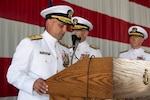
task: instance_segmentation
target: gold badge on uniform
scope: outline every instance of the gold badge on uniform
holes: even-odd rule
[[[64,67],[68,67],[69,63],[69,54],[65,53],[65,52],[64,50],[62,55],[63,63]]]

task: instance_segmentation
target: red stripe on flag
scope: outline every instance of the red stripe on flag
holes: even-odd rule
[[[147,7],[150,8],[150,0],[128,0],[131,2],[135,2],[136,3]]]
[[[17,96],[18,91],[15,87],[11,85],[7,82],[6,75],[8,68],[11,63],[11,60],[13,59],[9,58],[0,58],[0,63],[1,67],[0,68],[0,81],[1,79],[0,85],[1,89],[0,90],[0,97],[13,96]]]
[[[75,12],[73,16],[79,16],[83,17],[87,19],[93,23],[94,29],[90,32],[89,36],[105,39],[115,41],[127,43],[129,43],[128,33],[128,29],[132,24],[123,20],[116,18],[100,13],[99,13],[95,11],[89,10],[85,8],[83,8],[79,6],[72,4],[62,0],[54,0],[53,3],[53,5],[57,5],[62,4],[68,5],[72,7],[73,7],[74,11]],[[144,41],[143,45],[146,46],[150,46],[150,39],[148,39]],[[150,28],[144,27],[142,28],[145,28],[148,32],[149,34],[150,32]]]
[[[48,7],[48,4],[49,0],[43,0],[45,1],[41,0],[1,0],[0,3],[0,17],[12,20],[20,21],[23,22],[37,25],[42,26],[44,26],[45,21],[44,18],[43,19],[40,15],[40,11]]]

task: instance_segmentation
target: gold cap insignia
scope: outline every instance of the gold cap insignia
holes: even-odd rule
[[[76,19],[73,19],[73,23],[75,26],[78,22],[78,19],[74,18]]]
[[[71,18],[73,14],[73,11],[72,10],[68,10],[67,13],[69,18]]]
[[[132,28],[132,31],[130,32],[135,33],[137,32],[137,28]]]

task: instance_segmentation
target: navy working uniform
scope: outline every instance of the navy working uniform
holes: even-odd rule
[[[141,47],[137,49],[130,48],[132,49],[125,51],[124,51],[119,54],[119,57],[122,58],[127,58],[137,60],[150,60],[150,54]],[[133,26],[129,28],[128,31],[129,36],[139,36],[144,38],[144,40],[148,38],[148,34],[147,34],[146,30],[139,26]]]
[[[30,36],[22,40],[17,47],[13,57],[12,62],[8,70],[7,75],[7,79],[9,83],[13,85],[19,89],[18,100],[50,100],[49,94],[44,94],[40,95],[35,91],[33,89],[33,85],[35,81],[39,78],[46,80],[47,79],[65,68],[63,65],[64,61],[63,60],[64,55],[69,55],[69,53],[67,54],[60,44],[57,39],[52,36],[45,30],[42,34]],[[60,16],[68,13],[68,10],[73,10],[71,7],[67,6],[53,6],[42,11],[41,14],[44,18],[46,14],[50,12],[52,13],[52,17],[54,17],[60,20],[67,20],[66,23],[68,23],[69,22],[69,18],[68,18],[65,16]],[[70,17],[70,22],[71,24],[71,19]],[[56,16],[55,14],[54,12],[56,12]]]
[[[78,61],[83,58],[90,58],[91,56],[96,57],[102,57],[102,55],[100,49],[96,47],[93,45],[89,45],[85,39],[84,41],[80,42],[77,47],[77,48],[73,57],[72,64],[77,62]],[[74,25],[72,28],[73,32],[75,30],[86,30],[91,31],[93,28],[93,26],[91,22],[81,17],[75,16],[74,18],[73,16],[71,20]],[[74,47],[70,48],[70,52],[71,58],[74,51],[73,48]]]

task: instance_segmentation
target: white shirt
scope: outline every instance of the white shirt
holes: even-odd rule
[[[31,40],[28,38],[23,39],[19,44],[16,49],[16,51],[14,54],[11,65],[10,66],[7,73],[7,79],[9,83],[13,85],[19,89],[18,100],[49,100],[49,96],[48,94],[40,95],[33,90],[33,85],[36,79],[41,78],[45,80],[57,73],[57,72],[62,70],[64,69],[63,64],[62,55],[61,53],[62,49],[60,45],[57,40],[53,37],[46,31],[41,34],[43,38],[38,40]]]
[[[122,58],[127,58],[137,60],[150,60],[150,54],[147,53],[143,50],[145,49],[140,48],[138,49],[131,49],[125,52],[119,54],[119,57]]]
[[[90,46],[86,41],[82,41],[84,42],[79,43],[74,56],[73,55],[73,59],[72,64],[76,63],[78,61],[83,58],[90,58],[91,56],[98,57],[102,57],[101,53],[99,49],[97,49],[90,47]],[[70,52],[71,56],[70,59],[72,56],[73,52],[73,48],[70,48]]]

